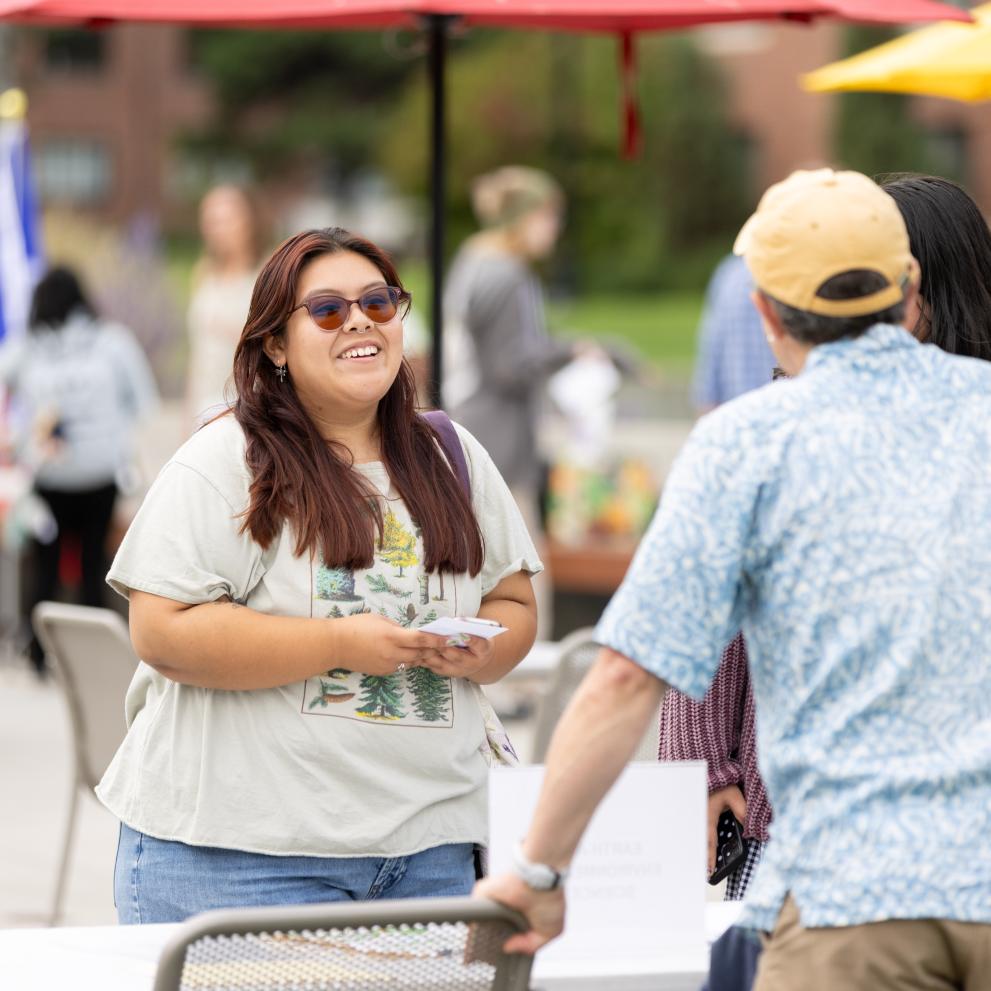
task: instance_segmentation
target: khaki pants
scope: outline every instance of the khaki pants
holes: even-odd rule
[[[754,991],[946,991],[991,991],[991,924],[930,920],[895,920],[836,928],[802,928],[796,903],[789,897],[783,906],[773,933],[767,939],[759,962]]]

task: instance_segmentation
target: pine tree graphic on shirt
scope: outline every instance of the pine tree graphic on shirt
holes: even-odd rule
[[[428,722],[436,722],[448,718],[451,690],[449,679],[436,675],[427,668],[417,667],[410,671],[407,677],[407,686],[412,694],[414,711],[422,719]]]
[[[405,590],[397,586],[390,584],[382,574],[365,574],[365,579],[371,591],[378,593],[386,593],[396,598],[403,599],[411,598],[412,590]]]
[[[330,703],[339,704],[354,699],[354,693],[349,691],[348,687],[336,681],[319,678],[319,692],[309,704],[310,710],[319,705],[325,709]],[[341,669],[335,669],[329,673],[330,678],[336,678],[335,671],[344,671],[345,677],[349,673]]]
[[[414,629],[439,617],[435,592],[441,600],[457,590],[455,580],[422,572],[422,531],[403,510],[384,508],[382,535],[375,549],[375,563],[371,569],[350,569],[332,566],[318,558],[313,564],[311,591],[313,616],[340,619],[362,613],[377,613],[407,629]],[[375,676],[352,670],[347,667],[334,667],[305,681],[300,709],[305,716],[353,719],[380,726],[443,729],[453,727],[459,698],[456,684],[425,669],[415,669],[402,674]]]
[[[365,703],[354,711],[367,718],[387,720],[403,719],[406,715],[402,708],[402,692],[399,675],[394,674],[386,676],[375,676],[367,675],[361,679],[359,689],[362,693],[360,701]]]
[[[419,560],[416,554],[416,541],[414,535],[404,528],[395,513],[391,509],[386,512],[383,522],[383,529],[378,556],[383,560],[398,569],[398,577],[403,577],[403,569],[417,564]]]
[[[353,572],[344,568],[329,568],[322,564],[315,573],[316,599],[349,602],[361,601],[362,597],[355,593],[355,581]]]

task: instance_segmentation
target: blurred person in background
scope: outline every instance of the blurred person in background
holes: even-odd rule
[[[921,281],[916,303],[906,315],[906,325],[918,339],[950,353],[991,360],[991,237],[986,220],[975,202],[959,185],[945,178],[928,175],[901,174],[885,177],[880,185],[896,202],[908,228],[912,251],[921,268]]]
[[[752,301],[753,283],[743,259],[731,254],[717,266],[708,284],[698,335],[698,352],[692,388],[693,401],[699,412],[704,413],[749,391],[762,387],[770,381],[775,360],[764,336],[759,314]]]
[[[234,351],[243,329],[260,260],[260,233],[256,210],[247,191],[235,185],[220,185],[210,190],[202,199],[199,210],[199,225],[204,251],[195,266],[187,319],[189,350],[186,397],[187,422],[198,425],[227,405],[225,387],[230,377]]]
[[[107,540],[119,487],[134,461],[133,437],[137,422],[157,406],[158,389],[144,352],[128,328],[101,319],[87,297],[75,272],[65,267],[53,267],[41,279],[33,292],[27,336],[0,349],[0,377],[11,391],[16,408],[18,460],[33,473],[35,492],[50,509],[55,525],[53,540],[33,540],[31,560],[33,574],[27,608],[55,597],[67,536],[78,540],[81,570],[80,599],[84,605],[101,606],[104,602]],[[28,655],[39,674],[44,672],[45,661],[40,643],[32,636]]]
[[[452,262],[445,290],[444,364],[443,401],[450,415],[472,432],[489,452],[520,507],[532,535],[542,534],[540,496],[543,468],[537,444],[540,410],[547,378],[574,358],[583,346],[554,339],[547,331],[542,284],[533,265],[550,256],[558,240],[566,201],[558,182],[541,170],[508,165],[474,179],[471,202],[482,229],[463,244]],[[536,583],[540,637],[549,637],[552,622],[550,582],[546,578]]]
[[[123,822],[114,880],[121,923],[175,922],[207,908],[467,894],[475,877],[474,848],[487,842],[486,790],[493,718],[480,686],[497,681],[520,661],[533,642],[536,619],[530,576],[542,567],[516,506],[486,451],[467,431],[455,428],[471,493],[460,484],[433,427],[416,410],[413,376],[403,357],[403,318],[409,298],[389,257],[375,245],[340,228],[306,231],[286,241],[262,268],[234,360],[237,403],[205,425],[177,451],[153,484],[119,550],[107,580],[130,601],[130,629],[141,663],[126,698],[127,735],[98,788],[99,798]],[[472,636],[463,648],[418,627],[455,615],[480,616],[508,628],[492,640]]]

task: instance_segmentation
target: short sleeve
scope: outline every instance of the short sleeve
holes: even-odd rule
[[[482,596],[487,595],[503,579],[520,571],[535,575],[544,569],[519,509],[506,484],[488,453],[476,439],[460,425],[455,425],[465,452],[471,479],[473,508],[482,531],[484,546],[484,561],[480,579]]]
[[[262,549],[246,534],[241,534],[239,512],[216,486],[196,468],[174,461],[166,465],[150,489],[124,538],[107,577],[108,584],[126,598],[131,590],[144,591],[188,604],[199,604],[227,596],[236,601],[243,601],[259,577],[262,565]]]
[[[661,503],[624,579],[596,627],[596,640],[633,660],[683,693],[701,700],[713,678],[725,645],[739,631],[742,613],[742,579],[747,540],[752,527],[758,483],[750,469],[755,457],[748,457],[727,406],[700,421],[673,466],[665,486]]]

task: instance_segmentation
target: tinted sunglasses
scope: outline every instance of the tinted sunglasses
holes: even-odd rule
[[[332,294],[317,294],[305,300],[291,311],[306,308],[311,318],[318,327],[325,331],[335,331],[344,326],[355,302],[369,319],[378,324],[387,323],[396,317],[402,307],[402,317],[407,314],[411,300],[411,294],[394,286],[384,286],[369,290],[356,299],[352,299]]]

